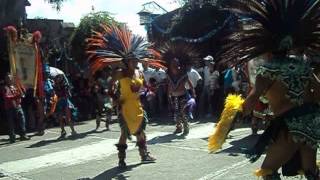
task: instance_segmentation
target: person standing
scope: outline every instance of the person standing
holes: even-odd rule
[[[147,62],[143,62],[142,64],[143,70],[143,74],[145,79],[145,83],[146,81],[147,85],[150,85],[147,83],[151,82],[149,80],[151,79],[149,78],[153,78],[155,73],[155,69],[154,69],[150,67],[149,66]]]
[[[155,97],[156,97],[155,91],[151,91],[152,87],[153,84],[155,80],[154,78],[155,70],[152,68],[148,66],[150,65],[146,62],[144,62],[142,63],[144,79],[146,86],[141,96],[141,100],[145,110],[149,118],[153,118],[155,114],[157,108],[156,107],[156,101]]]
[[[112,115],[111,98],[109,98],[108,93],[108,89],[101,84],[99,83],[95,83],[93,86],[92,91],[92,95],[95,107],[96,115],[95,113],[96,119],[96,130],[98,130],[100,126],[101,120],[103,116],[103,113],[105,113],[105,121],[106,121],[105,125],[107,132],[109,129],[110,131],[109,126],[111,122]]]
[[[112,98],[114,103],[120,108],[119,121],[121,132],[118,144],[116,144],[118,151],[118,168],[126,168],[126,161],[125,163],[127,144],[127,139],[131,139],[132,134],[138,139],[136,144],[139,148],[139,152],[142,162],[154,162],[156,159],[150,155],[147,149],[147,138],[145,133],[145,129],[147,124],[147,118],[140,99],[140,92],[145,83],[142,72],[137,69],[138,62],[142,60],[142,58],[147,57],[149,44],[142,38],[136,35],[132,34],[130,30],[125,26],[109,25],[104,25],[104,31],[99,32],[100,36],[94,36],[88,39],[88,53],[92,55],[90,59],[91,65],[91,70],[93,74],[102,68],[111,64],[116,65],[122,68],[117,68],[112,74],[112,79],[110,84],[109,93]],[[101,46],[97,46],[95,42],[100,42]]]
[[[72,135],[76,135],[77,133],[74,128],[74,124],[72,116],[73,112],[71,111],[75,109],[75,108],[73,104],[71,103],[70,98],[71,96],[69,88],[70,88],[67,80],[64,74],[60,74],[54,77],[54,91],[58,99],[57,102],[56,112],[60,124],[61,132],[61,138],[64,138],[67,134],[64,127],[65,127],[65,122],[70,125],[71,133]]]
[[[166,90],[165,82],[166,80],[166,74],[164,70],[158,67],[156,67],[154,73],[154,77],[156,81],[156,87],[157,85],[156,92],[156,100],[157,106],[156,106],[157,111],[157,115],[161,115],[163,113],[164,107],[166,105],[164,105]]]
[[[14,83],[13,76],[9,74],[7,74],[5,78],[5,84],[2,90],[2,94],[4,101],[4,105],[9,126],[9,133],[10,143],[14,143],[16,141],[15,128],[16,124],[15,123],[17,119],[19,129],[20,139],[21,140],[27,140],[31,139],[26,135],[25,119],[25,115],[22,109],[21,105],[21,101],[22,95],[19,91]]]
[[[208,71],[206,72],[205,73],[208,80],[206,85],[207,85],[206,89],[208,89],[209,108],[209,115],[211,116],[218,117],[219,110],[219,99],[221,98],[219,81],[220,75],[215,62],[210,62]]]
[[[199,76],[193,77],[198,74],[195,70],[191,72],[191,67],[197,56],[196,51],[191,47],[182,44],[176,43],[170,43],[172,44],[167,44],[159,49],[160,52],[156,53],[162,55],[159,58],[163,59],[166,63],[167,69],[168,92],[170,103],[172,107],[173,111],[173,118],[176,123],[176,131],[175,129],[174,134],[181,133],[183,129],[183,135],[189,135],[189,122],[192,118],[192,110],[195,105],[195,98],[196,96],[194,87],[199,79]],[[191,81],[190,76],[193,78]],[[189,77],[188,72],[190,72]]]
[[[213,57],[209,55],[210,56],[205,57],[204,59],[205,65],[203,69],[204,78],[203,89],[203,90],[201,94],[200,102],[201,102],[200,106],[203,112],[202,113],[204,116],[206,113],[206,117],[211,117],[213,112],[212,111],[212,107],[211,105],[215,102],[213,101],[212,100],[212,96],[214,93],[214,87],[212,86],[216,86],[214,79],[218,76],[219,78],[219,73],[218,71],[214,71],[214,61]],[[209,103],[209,107],[208,105]]]
[[[189,115],[188,116],[192,119],[194,119],[193,112],[197,103],[199,103],[200,99],[201,98],[197,96],[196,91],[198,89],[199,85],[198,85],[200,81],[202,81],[203,78],[201,76],[198,71],[194,69],[192,65],[187,65],[187,70],[188,70],[187,74],[191,84],[187,83],[185,85],[186,89],[190,92],[188,93],[193,95],[191,101],[194,101],[194,106],[190,107],[189,112],[188,111]]]

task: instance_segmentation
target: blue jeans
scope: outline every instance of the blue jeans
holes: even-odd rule
[[[19,132],[20,136],[22,136],[26,134],[25,121],[25,116],[23,111],[21,107],[22,106],[15,108],[11,108],[7,110],[6,109],[6,114],[9,126],[9,133],[10,139],[16,138],[15,137],[15,126],[16,122],[18,122],[19,128]]]

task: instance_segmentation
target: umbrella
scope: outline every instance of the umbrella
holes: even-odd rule
[[[57,68],[53,67],[49,67],[50,76],[54,78],[55,77],[58,75],[64,75],[65,77],[65,73],[61,70]]]

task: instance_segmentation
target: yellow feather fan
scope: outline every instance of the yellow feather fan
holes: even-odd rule
[[[228,95],[225,102],[225,106],[215,130],[214,134],[209,137],[208,148],[210,153],[216,152],[217,150],[221,149],[222,145],[225,141],[228,133],[234,120],[237,113],[242,111],[242,104],[244,103],[244,99],[239,95],[235,95],[231,94],[229,95]]]

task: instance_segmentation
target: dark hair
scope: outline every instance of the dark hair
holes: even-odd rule
[[[288,52],[289,51],[284,50],[282,51],[276,51],[272,52],[273,57],[276,58],[285,58],[287,56]]]
[[[156,83],[158,81],[154,78],[150,78],[149,81],[151,83]]]

